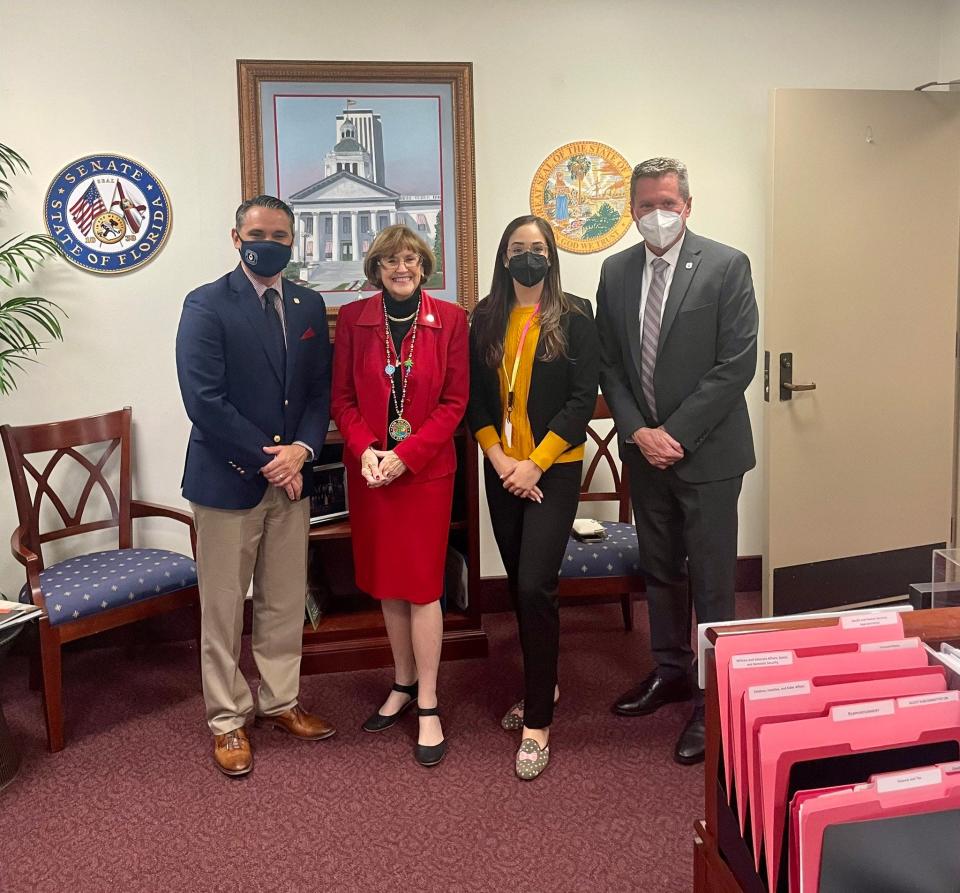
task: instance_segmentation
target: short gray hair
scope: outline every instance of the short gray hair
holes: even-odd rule
[[[636,183],[640,178],[658,178],[671,174],[676,174],[680,194],[684,201],[688,201],[690,194],[688,173],[686,165],[678,159],[666,157],[654,157],[637,164],[633,169],[630,186],[630,195],[632,200]]]
[[[280,210],[286,213],[291,226],[291,231],[295,231],[295,221],[293,213],[289,205],[280,199],[269,195],[258,195],[241,203],[236,210],[235,219],[235,228],[239,231],[243,225],[247,211],[252,207],[262,207],[274,210]]]

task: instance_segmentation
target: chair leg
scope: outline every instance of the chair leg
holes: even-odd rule
[[[633,593],[626,593],[621,596],[621,607],[624,625],[626,631],[633,631],[634,626],[633,617]]]
[[[45,634],[41,629],[41,651],[43,686],[43,701],[47,731],[49,752],[58,752],[64,748],[64,739],[62,701],[62,659],[61,645],[54,634]]]

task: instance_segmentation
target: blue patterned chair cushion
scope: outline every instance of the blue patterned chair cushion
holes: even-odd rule
[[[600,521],[606,531],[606,538],[600,543],[583,543],[570,536],[560,571],[560,577],[569,579],[626,576],[640,575],[639,556],[636,529],[632,524],[626,523]]]
[[[103,551],[77,556],[55,564],[40,573],[40,586],[45,599],[49,622],[54,625],[75,620],[111,609],[196,585],[197,575],[195,561],[181,554],[161,549],[124,549]],[[29,588],[25,585],[20,593],[20,602],[30,602]]]

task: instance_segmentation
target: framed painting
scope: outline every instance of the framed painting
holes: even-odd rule
[[[437,268],[425,285],[435,297],[460,303],[469,311],[477,301],[477,280],[472,81],[471,63],[326,62],[237,60],[243,197],[265,193],[281,197],[294,211],[295,227],[292,261],[283,275],[321,293],[332,315],[342,305],[377,290],[364,276],[363,262],[377,233],[387,226],[402,222],[425,239],[437,255]]]

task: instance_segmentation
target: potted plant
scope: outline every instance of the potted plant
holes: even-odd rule
[[[0,243],[0,375],[0,395],[10,394],[17,387],[17,378],[28,362],[35,362],[37,353],[47,345],[43,338],[62,340],[61,316],[67,316],[57,304],[43,297],[14,294],[26,286],[32,273],[48,258],[59,253],[56,242],[47,235],[33,234],[18,234]],[[18,173],[30,171],[24,158],[11,148],[0,143],[0,201],[6,201],[11,188],[10,179]]]

